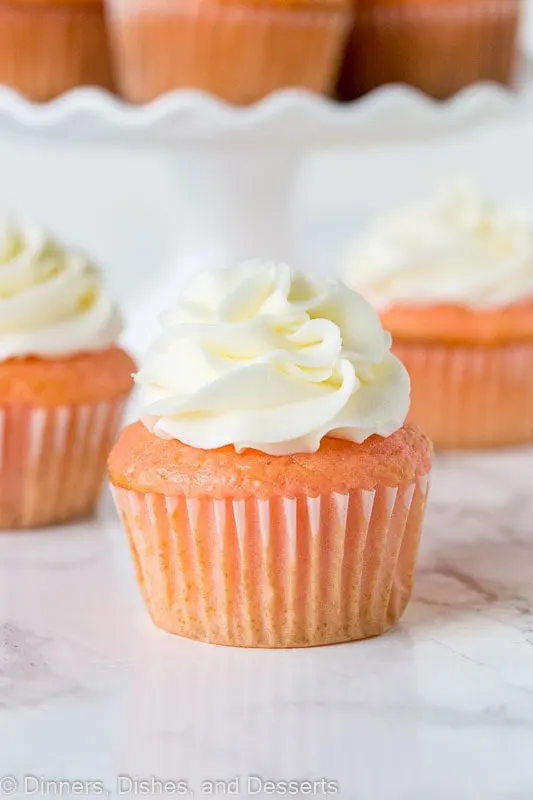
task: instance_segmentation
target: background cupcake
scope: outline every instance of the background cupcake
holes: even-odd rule
[[[517,36],[521,0],[360,0],[340,81],[339,92],[343,99],[353,99],[381,85],[389,83],[403,83],[411,85],[439,99],[447,98],[466,86],[479,81],[494,81],[506,84],[513,82],[517,57]]]
[[[401,211],[376,224],[349,256],[345,272],[347,283],[360,289],[378,308],[383,324],[393,334],[393,349],[405,363],[412,379],[412,400],[410,416],[441,447],[478,447],[533,442],[533,216],[519,209],[500,207],[479,197],[472,188],[464,187]]]
[[[248,265],[204,275],[193,282],[179,303],[161,318],[163,330],[136,379],[141,387],[142,421],[126,428],[110,455],[109,470],[117,505],[129,540],[141,592],[154,622],[168,631],[211,642],[241,646],[286,647],[319,645],[380,635],[400,618],[410,596],[426,496],[431,450],[428,440],[413,427],[402,427],[409,403],[409,379],[403,366],[390,352],[390,341],[372,308],[357,294],[336,283],[311,280],[283,265]]]
[[[78,85],[94,85],[109,89],[113,88],[102,0],[0,0],[0,83],[13,87],[31,99],[39,101],[49,100]]]
[[[115,436],[125,401],[131,389],[134,364],[128,355],[115,344],[121,330],[121,322],[116,308],[104,287],[99,272],[79,253],[65,248],[37,229],[4,227],[0,237],[0,449],[2,456],[0,471],[0,529],[48,524],[87,514],[94,508],[101,487],[107,455]]]
[[[349,0],[245,0],[241,2],[225,0],[107,0],[117,79],[120,91],[128,100],[140,103],[150,101],[162,93],[179,88],[205,89],[234,104],[249,104],[283,87],[301,87],[328,94],[333,91],[351,18]]]

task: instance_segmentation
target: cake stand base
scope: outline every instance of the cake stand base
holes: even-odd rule
[[[254,258],[290,261],[294,258],[292,229],[294,190],[303,157],[289,147],[282,151],[246,148],[216,149],[185,148],[168,160],[176,188],[177,250],[174,263],[176,269],[180,269],[182,275],[202,268],[207,269],[218,266],[230,266],[237,262]]]

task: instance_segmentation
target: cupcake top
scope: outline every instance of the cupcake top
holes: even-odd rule
[[[373,436],[360,445],[330,437],[325,438],[317,452],[292,454],[273,457],[252,448],[237,456],[231,446],[205,451],[184,445],[175,439],[162,439],[152,435],[140,421],[124,428],[107,461],[112,484],[129,490],[175,497],[232,499],[305,496],[312,497],[328,494],[334,486],[337,493],[347,493],[354,490],[374,491],[379,485],[393,488],[411,484],[420,477],[427,475],[431,468],[432,446],[428,438],[413,425],[407,424],[388,437]]]
[[[274,456],[317,451],[324,436],[362,442],[372,435],[389,436],[403,425],[409,406],[409,378],[401,362],[390,353],[391,337],[382,327],[376,312],[360,295],[336,281],[314,279],[284,265],[249,262],[235,268],[202,274],[190,284],[174,307],[159,316],[163,331],[147,354],[145,364],[135,378],[140,387],[141,419],[149,430],[161,438],[174,439],[192,447],[209,450],[232,444],[238,453],[249,447]]]
[[[0,360],[33,356],[46,358],[64,356],[80,352],[102,350],[115,343],[122,330],[121,319],[114,303],[104,287],[101,274],[83,254],[63,246],[41,230],[31,227],[24,229],[6,224],[0,230]]]
[[[361,291],[380,309],[396,305],[413,306],[440,303],[448,303],[483,309],[508,305],[533,296],[533,216],[521,209],[498,205],[482,197],[472,186],[460,185],[439,194],[434,198],[403,209],[378,221],[365,237],[356,244],[349,254],[344,273],[347,283]]]

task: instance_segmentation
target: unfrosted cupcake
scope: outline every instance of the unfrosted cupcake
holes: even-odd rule
[[[513,83],[517,58],[517,36],[521,0],[359,0],[357,13],[340,80],[340,96],[348,101],[384,84],[395,83],[409,84],[439,99],[447,98],[470,84],[481,81],[494,81],[505,84]]]
[[[377,223],[349,255],[344,279],[362,292],[378,307],[383,325],[393,334],[393,349],[406,365],[412,380],[411,420],[421,425],[437,446],[459,448],[517,444],[533,441],[533,216],[520,209],[501,207],[481,198],[472,188],[464,187],[405,209]]]
[[[141,389],[142,419],[123,431],[108,460],[115,499],[128,537],[141,592],[155,624],[170,632],[214,643],[255,647],[299,647],[353,640],[381,634],[399,619],[410,597],[427,490],[432,446],[416,428],[403,425],[409,403],[409,380],[403,365],[390,352],[390,341],[373,309],[357,294],[334,282],[313,280],[282,265],[251,264],[203,275],[194,281],[174,308],[161,316],[162,333],[149,352],[137,379]]]
[[[34,101],[47,101],[78,85],[94,85],[109,89],[113,87],[103,5],[102,0],[0,0],[0,83],[13,87]]]
[[[139,103],[147,102],[166,92],[179,88],[202,89],[236,105],[249,104],[283,87],[300,87],[327,94],[333,92],[351,19],[350,0],[179,0],[107,0],[117,79],[120,91],[128,100]]]
[[[45,525],[88,514],[97,501],[103,480],[107,455],[114,440],[124,404],[132,388],[132,373],[135,367],[130,357],[116,345],[121,329],[120,317],[102,282],[100,274],[82,254],[64,247],[38,229],[22,229],[6,226],[0,231],[0,453],[0,529]]]

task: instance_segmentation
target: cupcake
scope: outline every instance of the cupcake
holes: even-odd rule
[[[403,424],[409,406],[409,380],[405,368],[390,351],[390,340],[373,309],[356,293],[335,282],[312,279],[283,265],[248,263],[234,269],[210,272],[195,279],[174,307],[160,317],[162,330],[135,379],[140,386],[141,420],[124,429],[107,462],[115,499],[129,542],[141,592],[154,623],[167,631],[207,642],[247,647],[302,647],[354,640],[381,634],[399,620],[410,596],[427,491],[432,446],[415,427]]]
[[[120,316],[102,283],[101,275],[82,254],[65,248],[39,230],[5,226],[0,234],[0,478],[0,529],[40,526],[90,514],[97,501],[105,472],[106,459],[115,437],[124,404],[131,390],[134,365],[130,357],[115,344],[121,330]]]
[[[383,84],[400,83],[411,85],[438,99],[447,98],[470,84],[481,81],[491,81],[507,84],[512,83],[515,71],[520,0],[359,0],[358,10],[339,84],[339,95],[346,100],[351,100]]]
[[[473,448],[533,442],[533,217],[521,209],[501,207],[481,197],[473,188],[462,186],[439,195],[434,199],[406,208],[380,221],[353,249],[346,263],[345,280],[358,289],[378,308],[384,326],[393,334],[393,351],[401,358],[411,375],[412,387],[410,420],[422,426],[437,446],[444,448]]]
[[[105,21],[102,0],[0,0],[0,84],[9,85],[33,100],[44,101],[49,100],[74,87],[81,85],[95,85],[108,89],[112,89],[112,82]]]
[[[124,97],[135,103],[147,102],[166,92],[179,88],[201,89],[234,104],[250,104],[279,89],[286,87],[299,87],[330,95],[335,86],[341,57],[351,20],[350,0],[183,0],[107,0],[118,85]]]

